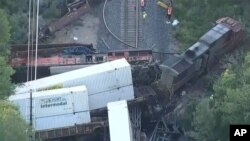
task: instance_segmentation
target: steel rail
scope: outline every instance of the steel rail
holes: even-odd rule
[[[103,21],[106,28],[113,37],[122,43],[130,47],[135,48],[136,48],[136,47],[126,43],[126,42],[121,39],[111,31],[106,22],[105,16],[105,12],[107,0],[105,0],[105,2],[103,8]]]

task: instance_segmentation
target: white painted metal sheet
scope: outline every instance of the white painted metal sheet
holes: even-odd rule
[[[56,116],[49,117],[37,118],[34,119],[34,128],[36,131],[47,130],[51,130],[53,129],[66,127],[75,126],[77,124],[82,124],[89,123],[91,122],[90,118],[90,114],[89,111],[85,111],[87,112],[82,112],[73,114],[69,114]]]
[[[74,65],[60,66],[52,66],[48,69],[50,69],[50,74],[53,75],[62,73],[67,72],[74,70],[75,70],[87,67],[94,65],[95,64],[90,64],[88,65]]]
[[[74,109],[73,104],[72,95],[66,94],[68,95],[62,95],[58,96],[54,95],[49,96],[45,96],[34,99],[34,116],[37,117],[43,117],[59,115],[64,114],[69,114],[73,113]]]
[[[88,93],[81,94],[79,91],[78,93],[73,95],[72,98],[74,102],[73,101],[74,112],[78,112],[87,111],[91,110],[89,108],[89,98]]]
[[[118,89],[115,89],[100,93],[89,95],[89,106],[90,110],[100,109],[101,108],[105,108],[107,105],[107,103],[116,101],[125,100],[130,100],[134,99],[134,93],[133,86],[131,85],[123,87],[122,87]]]
[[[19,94],[27,92],[31,89],[34,90],[42,90],[53,87],[69,87],[81,85],[85,85],[87,87],[88,91],[89,94],[93,94],[102,92],[121,87],[129,85],[133,84],[132,83],[131,67],[125,59],[120,59],[110,62],[108,62],[88,67],[68,72],[48,77],[25,83],[24,82],[24,86],[18,86],[15,91],[16,94]]]
[[[17,100],[13,101],[16,106],[18,107],[21,114],[21,115],[26,122],[29,123],[30,113],[29,109],[30,107],[30,100],[28,99],[25,99],[21,100]]]
[[[110,137],[111,141],[133,141],[132,134],[132,129],[130,121],[129,113],[128,108],[127,101],[116,101],[118,102],[114,102],[108,103],[108,115],[109,121]]]
[[[33,116],[36,118],[53,116],[65,114],[71,114],[75,112],[78,112],[89,111],[88,93],[86,87],[84,86],[79,86],[77,87],[67,88],[37,92],[32,93],[33,107]],[[24,118],[25,119],[29,119],[30,111],[30,94],[28,93],[24,93],[26,94],[14,95],[10,96],[9,100],[14,102],[14,103],[20,107],[20,110]]]

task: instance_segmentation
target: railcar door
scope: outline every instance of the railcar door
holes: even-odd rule
[[[200,57],[200,58],[196,60],[195,67],[195,71],[199,73],[197,74],[200,74],[204,72],[204,70],[205,72],[207,68],[208,56],[209,56],[208,53],[205,53],[205,54]]]

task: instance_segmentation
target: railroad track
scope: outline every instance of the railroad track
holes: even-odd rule
[[[126,44],[123,45],[124,48],[131,47],[137,48],[141,46],[142,38],[142,24],[141,22],[142,16],[140,12],[139,0],[122,0],[121,9],[121,38]]]
[[[141,114],[142,114],[141,110],[139,106],[134,106],[136,107],[132,107],[130,113],[130,118],[133,130],[132,129],[133,133],[133,141],[140,141],[141,131]]]

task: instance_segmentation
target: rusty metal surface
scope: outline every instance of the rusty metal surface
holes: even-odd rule
[[[90,9],[90,7],[88,3],[87,3],[75,11],[69,13],[64,16],[58,20],[49,24],[47,27],[48,28],[50,33],[54,33],[55,31],[59,30],[64,27],[72,23],[78,19],[84,14],[87,13]]]
[[[94,129],[100,128],[105,126],[105,123],[103,122],[95,122],[88,124],[78,125],[71,127],[62,128],[58,129],[44,131],[36,132],[36,136],[37,138],[46,139],[60,138],[65,137],[77,135],[84,134],[89,134],[94,132],[96,130]]]
[[[72,43],[74,44],[42,44],[38,46],[38,66],[44,66],[67,65],[74,65],[93,64],[111,61],[123,58],[132,63],[139,62],[151,62],[152,60],[152,50],[148,49],[141,49],[137,50],[133,49],[117,50],[111,51],[104,53],[100,53],[96,52],[91,44],[76,44]],[[24,45],[12,45],[11,48],[11,56],[9,62],[13,67],[23,66],[27,66],[27,58],[28,54],[27,49],[27,45],[23,44]],[[89,53],[77,54],[75,53],[81,53],[80,51],[74,50],[73,54],[69,54],[67,50],[71,50],[75,48],[80,48],[85,50],[89,50]],[[30,66],[34,66],[34,59],[35,58],[31,59]],[[120,53],[124,54],[121,56],[117,55]],[[33,52],[34,54],[34,49]],[[31,51],[30,54],[32,53]]]
[[[229,17],[224,17],[219,19],[215,22],[218,24],[222,24],[226,26],[232,30],[234,32],[240,32],[238,31],[243,30],[243,28],[239,21],[236,21],[236,20]]]
[[[60,48],[64,48],[78,46],[86,47],[93,50],[96,50],[94,49],[92,44],[86,44],[70,43],[65,43],[63,44],[38,44],[38,48],[39,50],[41,49],[45,49],[58,48],[58,49]],[[28,47],[28,44],[12,44],[14,45],[10,45],[11,52],[20,51],[27,51]],[[35,46],[35,44],[32,45]],[[31,44],[30,46],[32,46]]]

